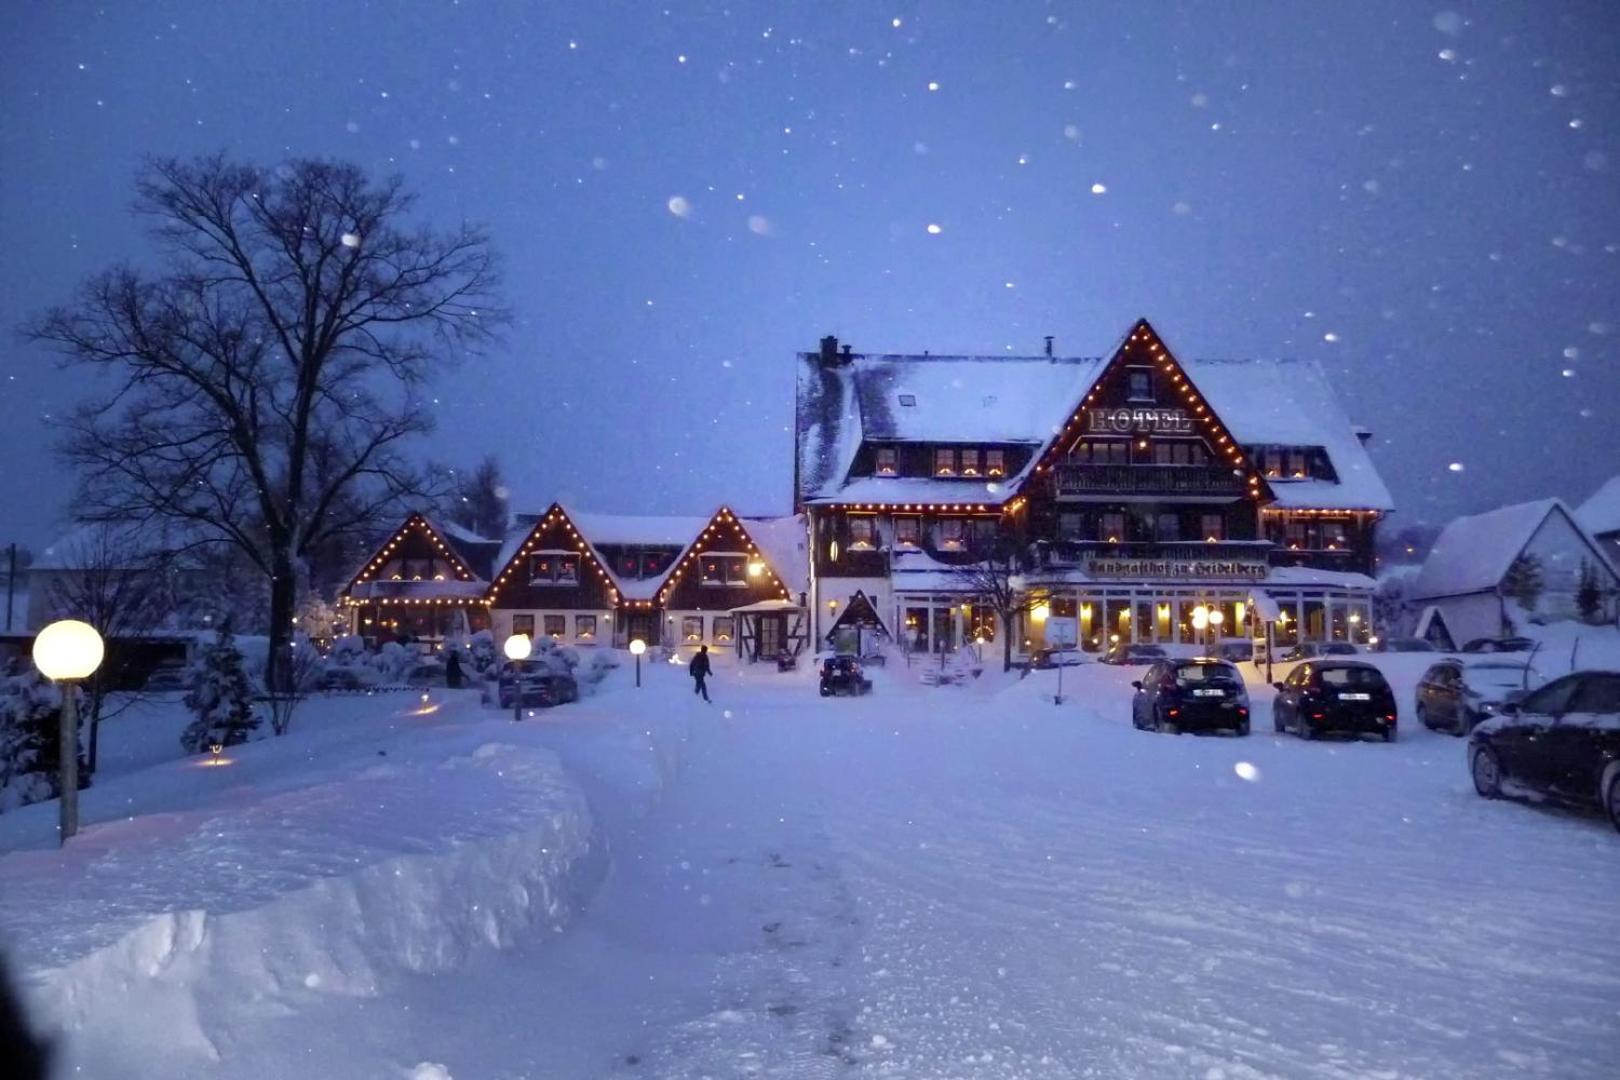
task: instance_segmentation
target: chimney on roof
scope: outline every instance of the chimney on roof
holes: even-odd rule
[[[833,335],[826,335],[820,341],[819,353],[821,364],[831,366],[837,363],[838,345],[838,339]]]
[[[1052,358],[1054,354],[1053,349],[1054,335],[1046,335],[1044,338],[1044,353],[1047,358]]]
[[[1352,429],[1355,435],[1363,446],[1367,445],[1371,440],[1373,433],[1370,429],[1357,425]]]
[[[848,344],[842,345],[841,362],[847,364],[852,360],[852,346]]]

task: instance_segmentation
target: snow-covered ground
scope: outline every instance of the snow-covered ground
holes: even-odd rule
[[[424,716],[408,696],[312,702],[294,737],[238,749],[228,768],[166,762],[104,780],[86,799],[90,828],[62,855],[50,847],[51,804],[0,821],[0,880],[0,931],[87,1075],[201,1077],[966,1077],[1594,1077],[1620,1061],[1620,838],[1599,818],[1476,797],[1457,740],[1405,723],[1398,743],[1311,743],[1270,735],[1270,692],[1255,688],[1255,734],[1247,739],[1158,736],[1129,727],[1129,669],[1071,668],[1058,706],[1053,672],[947,688],[920,687],[904,670],[880,672],[871,698],[819,700],[810,672],[718,671],[712,707],[691,699],[683,671],[652,664],[639,692],[621,670],[600,695],[518,725],[462,699]]]

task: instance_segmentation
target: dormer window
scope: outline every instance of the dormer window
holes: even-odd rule
[[[898,395],[898,401],[901,406],[910,407],[916,406],[916,395],[908,393],[903,393]]]
[[[851,550],[871,550],[877,546],[877,534],[875,517],[867,516],[852,516],[848,519],[849,531],[849,546]]]
[[[965,548],[966,532],[966,521],[962,518],[945,518],[940,520],[939,529],[939,549],[946,551],[960,551]]]
[[[934,455],[934,475],[940,477],[950,477],[956,475],[956,453],[954,449],[948,448],[936,448]]]
[[[964,477],[976,477],[980,475],[980,451],[976,449],[965,449],[960,452],[960,475]]]
[[[898,474],[898,458],[897,449],[893,447],[880,447],[876,449],[875,468],[875,474],[881,476],[893,476]]]
[[[1003,450],[997,449],[985,450],[984,459],[984,475],[993,478],[998,478],[1005,475],[1005,455]]]
[[[1308,475],[1306,454],[1304,450],[1296,448],[1288,450],[1288,471],[1290,476],[1297,479],[1305,479]]]
[[[1264,451],[1263,462],[1264,460],[1263,470],[1266,478],[1281,478],[1283,467],[1283,455],[1280,449],[1275,447],[1269,447]]]
[[[895,543],[896,547],[915,548],[920,545],[920,518],[907,516],[894,517],[894,527]]]

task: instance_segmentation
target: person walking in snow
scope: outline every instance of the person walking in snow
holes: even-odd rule
[[[458,651],[453,649],[448,654],[445,671],[447,687],[452,690],[461,688],[463,680],[463,673]]]
[[[693,658],[689,666],[689,672],[694,680],[694,693],[702,696],[705,703],[710,701],[706,686],[706,680],[711,672],[711,663],[708,654],[708,646],[704,644]]]

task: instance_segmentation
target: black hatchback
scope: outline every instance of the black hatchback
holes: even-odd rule
[[[871,691],[872,682],[864,676],[859,659],[850,655],[838,655],[824,659],[820,670],[819,695],[825,697],[840,695],[863,695]]]
[[[1501,714],[1481,722],[1470,734],[1469,765],[1478,794],[1490,798],[1522,790],[1570,804],[1602,808],[1616,827],[1620,829],[1620,672],[1579,672],[1561,677],[1501,707]]]
[[[1379,669],[1367,663],[1344,660],[1325,660],[1302,664],[1295,668],[1285,681],[1274,684],[1278,691],[1273,707],[1273,728],[1278,733],[1291,731],[1308,740],[1330,733],[1374,734],[1393,742],[1397,733],[1397,710],[1393,692]]]
[[[1141,680],[1132,682],[1137,691],[1133,700],[1133,726],[1140,730],[1152,730],[1168,733],[1197,730],[1230,730],[1241,737],[1250,731],[1250,703],[1241,675],[1231,663],[1213,658],[1166,660],[1154,664]]]

